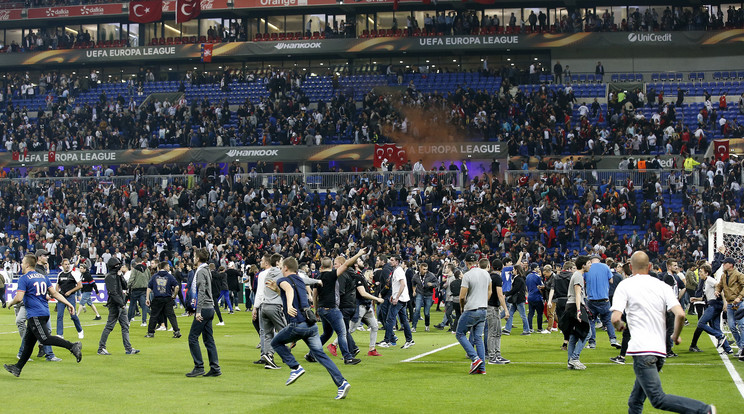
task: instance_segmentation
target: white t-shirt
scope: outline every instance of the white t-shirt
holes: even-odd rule
[[[404,282],[403,285],[404,286],[403,291],[398,299],[401,302],[409,302],[410,298],[406,281],[405,272],[399,265],[395,269],[392,275],[392,287],[391,285],[392,293],[392,298],[398,297],[401,287],[401,280]]]
[[[619,283],[614,294],[611,310],[626,313],[629,328],[632,334],[627,353],[629,355],[650,355],[666,357],[666,312],[679,304],[670,286],[658,279],[648,275],[635,275]]]
[[[265,280],[268,270],[263,270],[259,272],[257,280],[257,287],[254,300],[254,306],[257,307],[263,303],[264,299],[264,289],[261,289],[262,286],[265,286]]]

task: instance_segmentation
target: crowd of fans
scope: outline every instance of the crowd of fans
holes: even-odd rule
[[[718,113],[721,103],[708,95],[696,123],[685,124],[682,112],[691,110],[680,101],[669,101],[652,90],[646,95],[639,90],[610,94],[608,106],[577,100],[570,84],[559,87],[544,85],[530,93],[513,87],[507,76],[499,90],[492,93],[462,84],[450,93],[421,93],[412,80],[404,92],[392,94],[369,91],[358,103],[354,89],[338,87],[330,102],[311,103],[303,86],[309,75],[292,70],[239,71],[227,69],[218,73],[186,73],[179,90],[186,91],[186,86],[218,82],[227,91],[242,84],[261,85],[266,91],[258,102],[248,99],[236,108],[229,105],[227,99],[213,102],[206,98],[188,102],[185,98],[174,102],[152,100],[142,107],[136,103],[144,99],[143,84],[154,81],[154,73],[144,69],[129,81],[125,95],[109,96],[97,86],[102,80],[94,70],[89,75],[46,72],[34,80],[27,74],[14,74],[0,100],[7,100],[5,112],[0,117],[3,148],[11,152],[90,149],[154,148],[165,143],[185,147],[258,145],[318,145],[332,141],[372,143],[418,139],[422,136],[446,136],[463,140],[506,141],[511,156],[543,156],[561,154],[622,155],[702,153],[713,136],[742,136],[744,128],[736,119],[726,119]],[[37,94],[46,95],[46,112],[39,112],[38,118],[30,119],[26,108],[13,105],[13,98]],[[100,92],[97,103],[81,104],[75,101],[82,93],[94,96]],[[655,108],[647,119],[639,108]],[[489,75],[500,75],[501,69],[491,69]],[[741,96],[738,105],[743,108]]]
[[[350,243],[376,246],[376,253],[400,252],[406,259],[417,260],[423,257],[460,259],[470,251],[497,257],[515,257],[524,250],[534,263],[558,265],[579,253],[596,254],[625,261],[635,249],[647,248],[652,257],[674,258],[684,263],[703,257],[708,227],[718,218],[737,222],[742,215],[741,164],[733,158],[727,162],[708,160],[689,174],[681,174],[675,179],[664,180],[657,174],[648,174],[644,183],[592,181],[576,180],[571,171],[547,172],[540,179],[506,183],[491,175],[476,176],[459,192],[436,172],[418,174],[418,184],[399,187],[376,181],[374,175],[344,185],[333,194],[308,190],[302,182],[283,181],[270,191],[264,185],[234,179],[239,168],[230,168],[230,176],[222,176],[216,165],[185,167],[194,178],[173,183],[166,188],[137,179],[122,187],[100,180],[56,184],[51,181],[3,181],[0,202],[3,236],[0,240],[0,256],[7,261],[19,261],[28,250],[43,248],[50,252],[53,266],[63,258],[106,262],[104,255],[116,255],[123,259],[167,256],[175,262],[192,254],[194,247],[207,247],[217,260],[254,264],[264,251],[295,257],[302,263],[343,250]],[[137,175],[167,171],[125,165],[118,173]],[[671,197],[681,198],[682,211],[674,211],[668,207]],[[633,226],[633,233],[618,236],[616,226]],[[699,174],[700,187],[692,187],[693,174]],[[179,166],[160,166],[170,172],[179,172]]]

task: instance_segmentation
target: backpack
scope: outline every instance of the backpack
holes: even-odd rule
[[[452,294],[453,297],[459,297],[462,281],[461,279],[456,279],[450,283],[450,290]]]

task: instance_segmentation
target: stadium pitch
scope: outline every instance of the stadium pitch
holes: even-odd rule
[[[607,413],[627,412],[626,402],[634,381],[631,357],[625,366],[609,362],[618,352],[610,346],[605,332],[598,331],[597,349],[584,349],[581,360],[589,367],[584,372],[566,369],[566,354],[560,350],[561,333],[504,336],[502,342],[502,354],[513,362],[507,365],[487,365],[487,375],[468,376],[469,360],[451,333],[436,330],[414,333],[416,345],[406,350],[395,348],[379,349],[380,357],[366,357],[369,332],[355,332],[354,337],[361,350],[362,364],[345,367],[340,357],[334,360],[352,387],[346,400],[333,401],[337,389],[322,365],[303,361],[308,348],[300,342],[293,352],[308,373],[290,386],[284,386],[290,371],[282,362],[280,370],[268,370],[251,362],[259,358],[258,337],[251,323],[250,313],[224,314],[226,326],[213,326],[223,375],[216,378],[187,378],[183,375],[193,368],[186,340],[191,318],[179,317],[183,337],[175,340],[170,332],[158,331],[153,339],[144,338],[146,331],[137,318],[131,328],[131,343],[142,353],[125,356],[118,325],[112,333],[107,346],[112,356],[98,356],[96,350],[107,312],[103,309],[104,321],[94,321],[91,311],[80,315],[84,330],[82,363],[76,364],[73,356],[63,349],[54,350],[63,361],[55,363],[42,361],[34,354],[18,379],[6,372],[0,373],[0,382],[5,393],[2,403],[2,412],[41,409],[42,401],[50,409],[61,413],[217,412],[225,413],[268,412],[336,413],[341,411],[365,413],[382,412],[411,413],[495,412],[514,413],[554,412]],[[740,412],[744,404],[744,397],[710,340],[701,337],[702,354],[687,352],[695,321],[692,316],[682,334],[683,344],[674,348],[680,357],[668,359],[661,375],[664,391],[716,404],[719,413]],[[20,342],[12,311],[4,309],[0,313],[0,363],[14,363]],[[67,316],[65,332],[70,340],[77,340],[75,330]],[[731,357],[731,364],[741,378],[744,374],[744,363]],[[656,413],[647,401],[645,412]],[[438,321],[442,313],[432,312],[433,319]],[[515,332],[522,326],[517,317]]]

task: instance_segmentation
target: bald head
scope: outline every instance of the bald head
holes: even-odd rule
[[[641,251],[636,251],[631,257],[630,262],[631,272],[634,274],[648,274],[650,269],[650,261],[648,256],[645,252]]]

